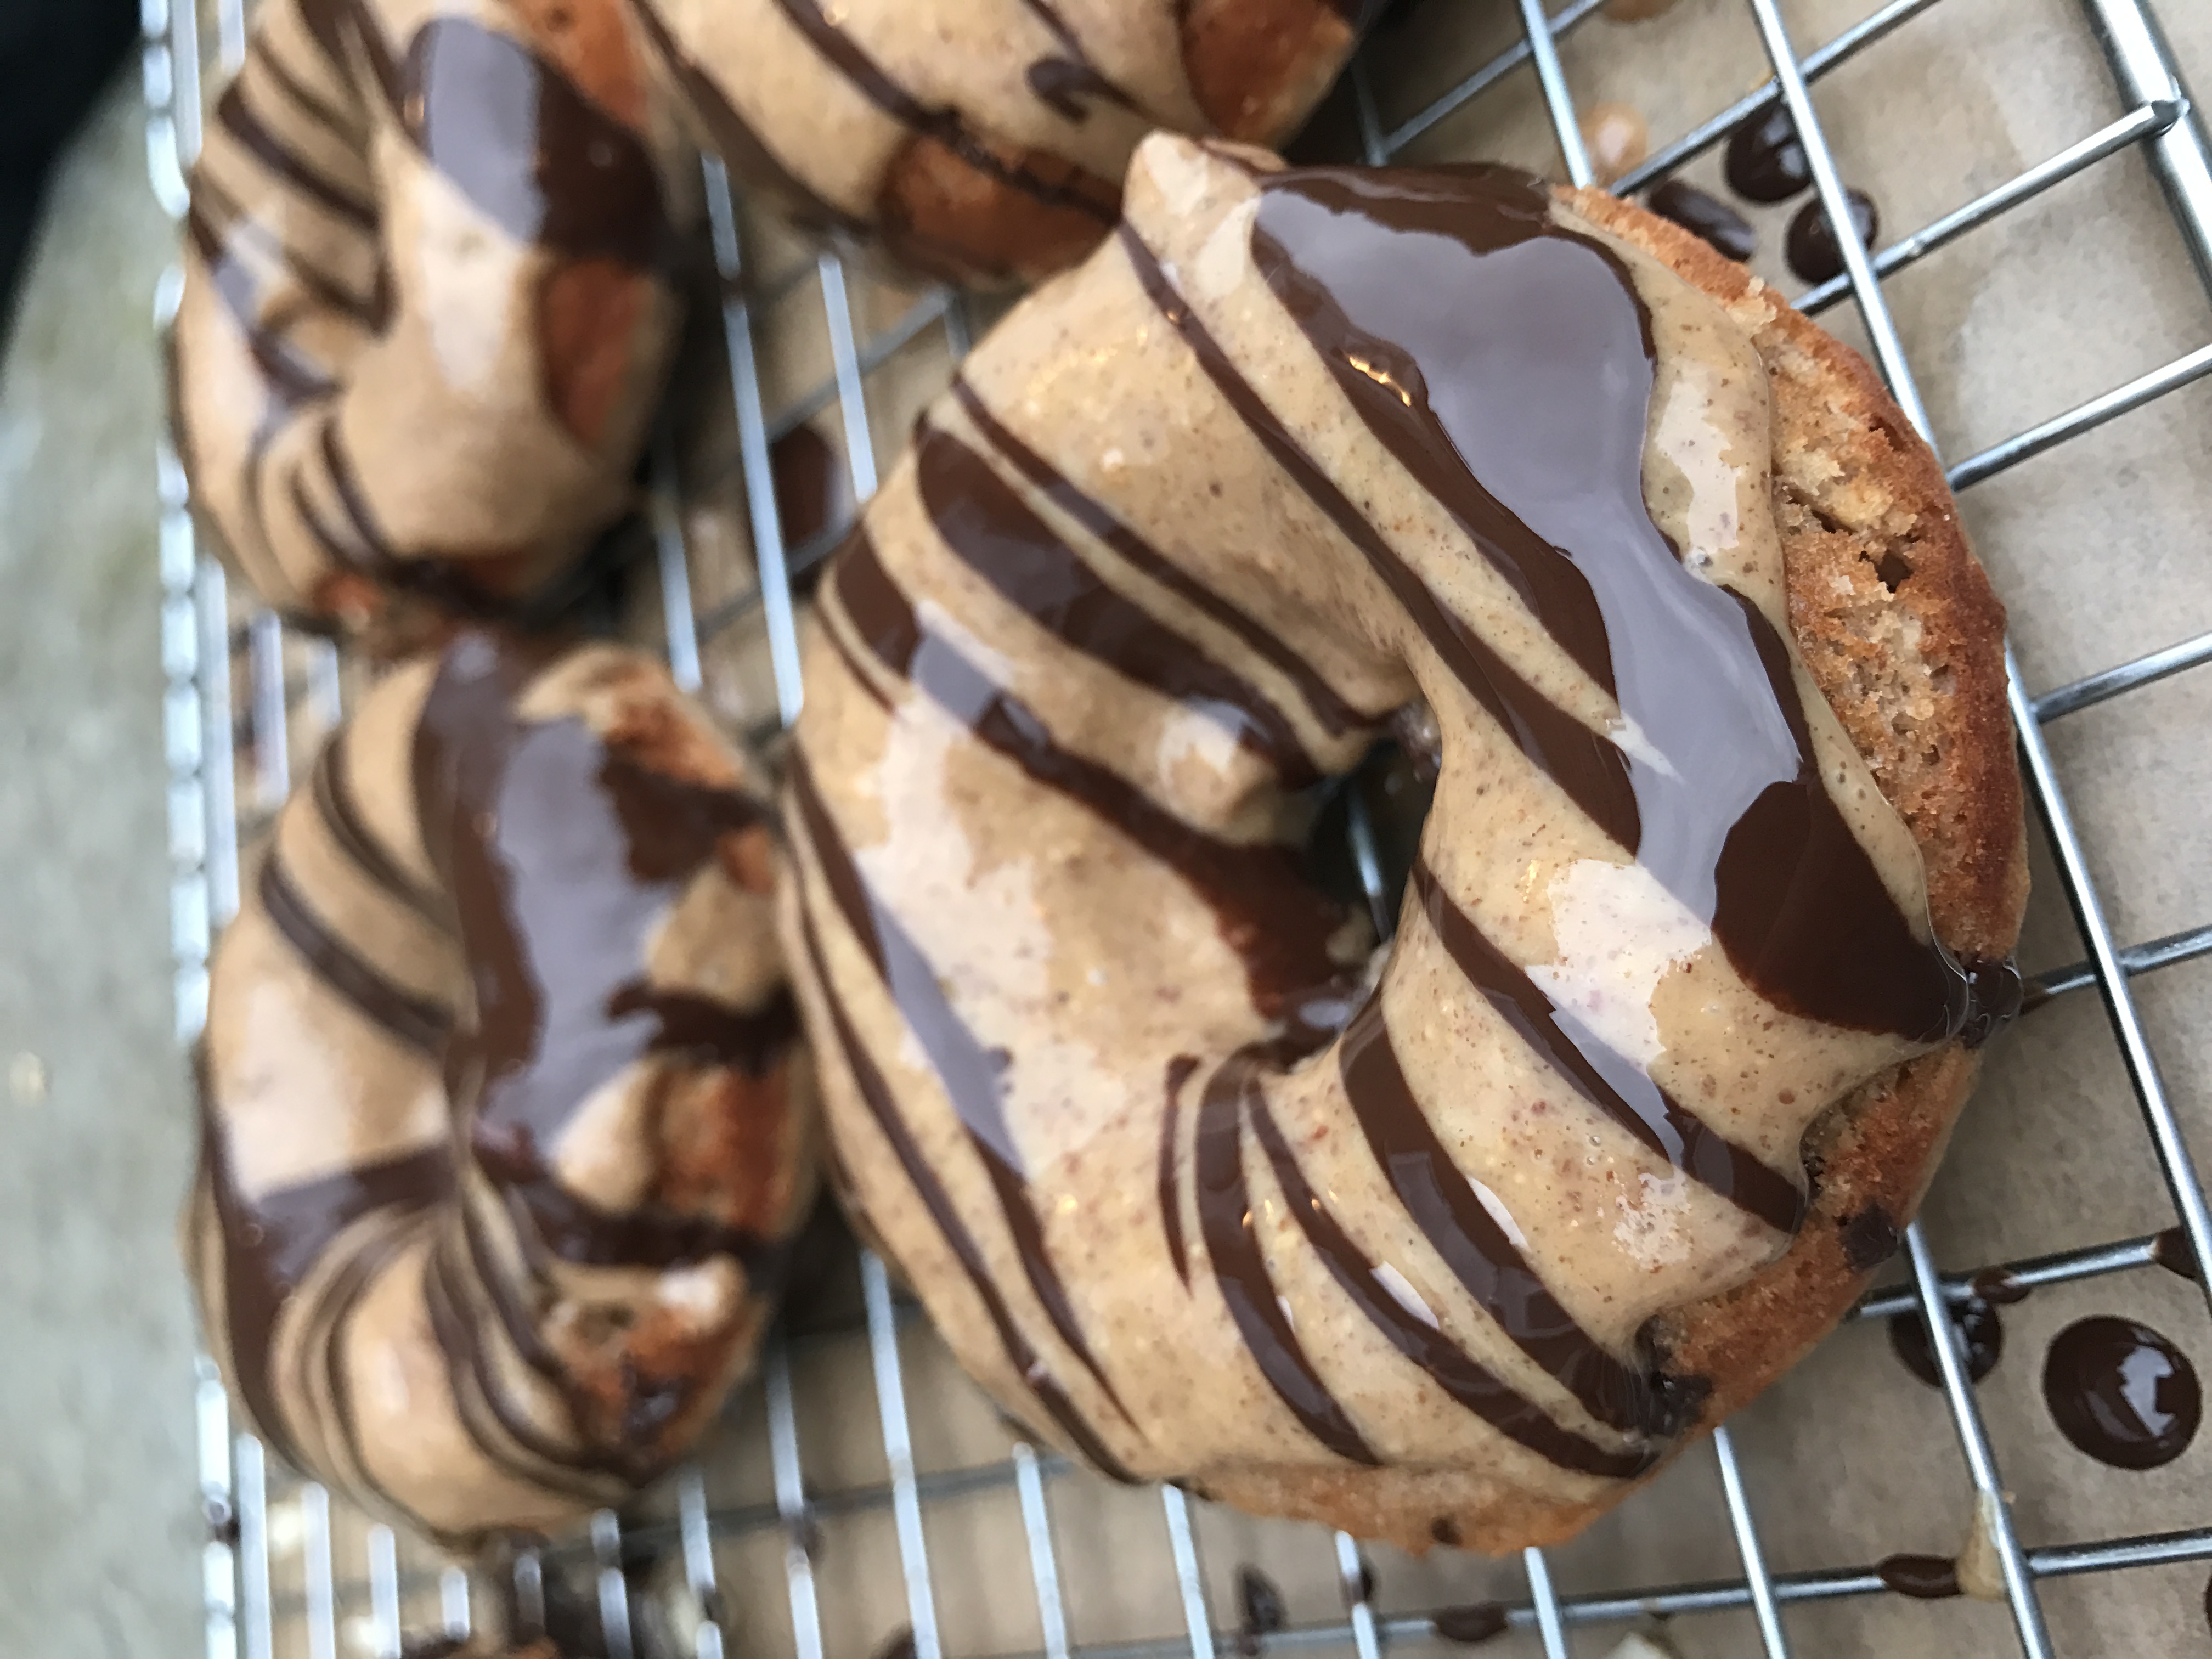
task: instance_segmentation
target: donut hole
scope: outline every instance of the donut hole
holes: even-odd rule
[[[1436,791],[1437,773],[1433,719],[1425,704],[1409,705],[1393,723],[1393,735],[1377,743],[1352,771],[1328,784],[1305,847],[1307,876],[1328,896],[1348,905],[1371,906],[1379,921],[1395,921]]]

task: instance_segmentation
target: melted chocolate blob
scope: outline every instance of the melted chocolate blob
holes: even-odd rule
[[[1779,203],[1809,187],[1813,182],[1809,162],[1787,108],[1779,100],[1739,126],[1729,138],[1725,152],[1724,175],[1730,188],[1745,199],[1761,204]]]
[[[1886,1588],[1897,1594],[1921,1600],[1949,1599],[1961,1595],[1955,1564],[1949,1557],[1898,1553],[1886,1558],[1877,1564],[1875,1571]]]
[[[2189,1359],[2165,1335],[2133,1320],[2100,1316],[2078,1322],[2060,1333],[2051,1344],[2043,1376],[2045,1401],[2059,1429],[2078,1449],[2113,1467],[2142,1471],[2171,1462],[2190,1446],[2202,1418],[2200,1382]]]
[[[1749,222],[1726,202],[1680,179],[1669,179],[1653,188],[1644,200],[1650,211],[1698,235],[1725,258],[1741,263],[1750,259],[1757,248],[1757,234]]]
[[[1785,239],[1785,257],[1790,270],[1807,283],[1824,283],[1841,275],[1846,267],[1822,203],[1817,198],[1805,204],[1792,218]],[[1861,246],[1871,247],[1879,230],[1879,215],[1870,197],[1854,188],[1845,192],[1855,234]]]
[[[915,1638],[910,1626],[902,1626],[876,1650],[873,1659],[914,1659],[917,1650]]]
[[[1848,1265],[1856,1272],[1868,1273],[1895,1255],[1903,1239],[1894,1219],[1880,1204],[1870,1204],[1841,1224],[1838,1240]]]
[[[2178,1225],[2161,1231],[2154,1238],[2152,1248],[2153,1259],[2158,1265],[2178,1276],[2195,1282],[2199,1277],[2197,1264],[2184,1230]]]
[[[2003,1352],[2004,1332],[1999,1316],[1989,1303],[1978,1297],[1951,1305],[1951,1317],[1964,1345],[1969,1380],[1978,1382],[1996,1367]],[[1913,1375],[1932,1388],[1942,1386],[1941,1370],[1930,1342],[1930,1333],[1924,1316],[1916,1311],[1893,1316],[1888,1322],[1891,1344],[1899,1358]]]
[[[1259,1635],[1284,1629],[1287,1622],[1287,1613],[1280,1590],[1273,1580],[1259,1569],[1248,1564],[1240,1565],[1236,1577],[1243,1632]]]
[[[1506,1607],[1496,1601],[1484,1601],[1438,1610],[1431,1615],[1431,1625],[1438,1638],[1458,1644],[1473,1645],[1486,1643],[1504,1634],[1510,1625]]]
[[[769,450],[772,487],[786,545],[796,550],[822,536],[852,514],[850,473],[842,456],[811,425],[801,424],[776,440]]]

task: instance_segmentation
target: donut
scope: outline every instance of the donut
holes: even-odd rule
[[[465,629],[442,650],[395,667],[361,703],[286,806],[211,963],[208,1026],[198,1052],[201,1153],[182,1234],[210,1346],[255,1431],[303,1474],[459,1549],[507,1532],[546,1534],[631,1494],[685,1452],[753,1355],[814,1189],[812,1089],[772,929],[773,818],[738,757],[650,659],[605,644],[558,646]]]
[[[631,506],[635,465],[668,368],[681,311],[672,280],[696,192],[684,147],[616,0],[266,0],[241,69],[216,104],[191,183],[180,301],[169,341],[173,428],[196,509],[231,565],[264,600],[305,626],[368,638],[398,653],[453,617],[492,618],[539,594]]]
[[[1862,362],[1702,243],[1639,209],[1495,166],[1291,170],[1256,151],[1163,135],[1137,150],[1115,239],[1018,306],[964,364],[827,573],[803,659],[808,690],[784,798],[793,875],[778,903],[842,1187],[968,1368],[1014,1418],[1100,1470],[1401,1544],[1504,1549],[1568,1537],[1778,1374],[1843,1314],[1913,1213],[1990,1033],[2016,1009],[2025,834],[2004,699],[2002,611],[1966,547],[1936,463]],[[1437,785],[1390,943],[1305,873],[1315,780],[1342,777],[1392,724],[1434,732]]]
[[[1320,100],[1382,0],[629,0],[700,139],[750,185],[805,226],[884,251],[896,265],[945,280],[983,286],[1037,279],[1075,263],[1115,227],[1121,180],[1137,142],[1154,128],[1267,144],[1285,139]]]

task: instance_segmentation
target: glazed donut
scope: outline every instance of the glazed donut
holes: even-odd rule
[[[1154,128],[1273,144],[1288,136],[1324,94],[1381,0],[629,0],[705,144],[803,224],[882,246],[897,264],[942,279],[983,285],[1037,278],[1074,264],[1111,229],[1118,216],[1118,185],[1138,140]]]
[[[1936,465],[1863,365],[1743,272],[1643,210],[1494,167],[1287,170],[1259,153],[1160,136],[1139,149],[1117,239],[1020,306],[964,364],[824,580],[785,813],[796,877],[778,904],[845,1184],[964,1363],[1011,1413],[1103,1469],[1399,1542],[1504,1548],[1568,1535],[1774,1375],[1842,1314],[1913,1210],[1977,1065],[1971,1048],[2015,1006],[2025,841],[2004,702],[2001,611],[1965,545]],[[1309,779],[1351,769],[1395,711],[1426,706],[1441,768],[1394,945],[1306,883],[1298,863]]]
[[[248,893],[215,952],[200,1070],[202,1154],[183,1233],[210,1346],[256,1430],[304,1474],[459,1547],[506,1531],[545,1533],[632,1493],[687,1449],[749,1360],[779,1291],[789,1242],[813,1194],[811,1086],[773,936],[769,899],[778,855],[738,760],[651,660],[611,646],[555,647],[464,631],[440,654],[395,668],[364,701],[283,811]]]
[[[495,614],[566,572],[632,501],[632,474],[666,372],[681,313],[671,277],[696,191],[685,149],[612,0],[265,0],[242,69],[217,103],[191,182],[181,299],[171,338],[172,422],[196,506],[234,567],[265,600],[306,624],[380,637],[390,648],[421,640],[441,616]]]

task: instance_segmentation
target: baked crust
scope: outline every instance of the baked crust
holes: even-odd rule
[[[1692,234],[1601,191],[1560,192],[1584,218],[1650,252],[1728,307],[1758,349],[1774,388],[1775,503],[1785,561],[1791,631],[1811,672],[1917,842],[1926,868],[1931,915],[1939,937],[1961,957],[2006,957],[2017,940],[2028,885],[2022,799],[2006,701],[2003,610],[1967,545],[1940,465],[1864,361]],[[1711,1392],[1685,1447],[1779,1377],[1843,1317],[1917,1211],[1979,1068],[1979,1056],[1955,1042],[1875,1078],[1828,1111],[1805,1139],[1815,1202],[1792,1249],[1741,1286],[1662,1318],[1656,1334],[1673,1371],[1711,1379]],[[1634,1488],[1623,1486],[1591,1503],[1547,1502],[1457,1471],[1282,1469],[1246,1472],[1215,1484],[1215,1494],[1249,1509],[1310,1518],[1419,1553],[1439,1542],[1498,1553],[1569,1538]]]

